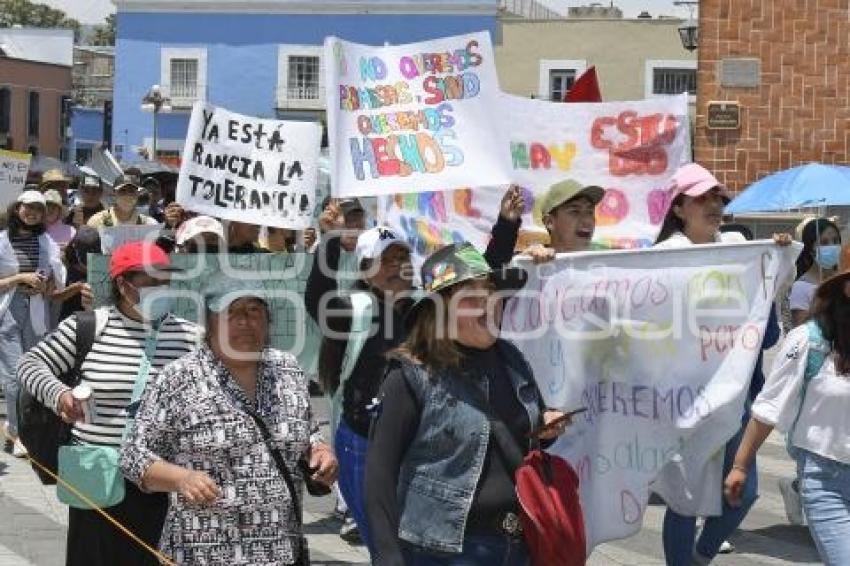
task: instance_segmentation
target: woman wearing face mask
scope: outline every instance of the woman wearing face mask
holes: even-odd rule
[[[797,327],[808,319],[816,289],[820,283],[833,275],[837,267],[841,243],[841,236],[838,228],[831,220],[824,218],[818,218],[808,222],[802,230],[802,241],[804,248],[797,260],[797,278],[791,288],[789,299],[793,327]]]
[[[673,176],[671,189],[673,198],[656,243],[655,248],[676,248],[715,243],[747,242],[746,238],[738,231],[720,232],[720,226],[724,208],[730,199],[727,191],[711,173],[698,164],[692,163],[680,168]],[[708,564],[721,550],[721,546],[727,546],[726,552],[733,550],[726,539],[737,529],[757,497],[757,474],[753,460],[747,482],[742,491],[742,504],[734,508],[724,503],[721,516],[706,518],[701,534],[695,545],[696,529],[696,517],[683,516],[668,508],[663,522],[663,541],[666,561],[669,566],[680,566],[693,564]],[[725,474],[729,471],[743,431],[741,429],[726,445],[723,465]],[[777,235],[773,237],[778,244],[787,245],[792,241],[789,235]],[[750,416],[745,412],[742,423]]]
[[[112,206],[105,210],[96,214],[90,218],[87,224],[95,228],[122,225],[156,225],[158,221],[146,215],[137,212],[136,207],[141,189],[138,183],[138,177],[129,172],[117,178],[114,187],[114,202]]]
[[[171,267],[169,257],[154,244],[139,241],[119,246],[111,256],[109,272],[113,287],[114,305],[97,311],[97,328],[93,345],[81,368],[81,384],[90,387],[94,408],[87,413],[59,376],[70,370],[76,355],[77,321],[75,315],[64,320],[57,329],[24,355],[18,368],[18,379],[38,401],[51,408],[65,421],[73,424],[73,442],[120,448],[136,379],[154,380],[163,366],[189,352],[199,343],[200,331],[196,325],[170,315],[173,303],[161,294],[169,283]],[[158,564],[158,560],[130,538],[121,533],[94,511],[70,507],[69,512],[66,565],[98,566]],[[158,544],[167,506],[166,495],[144,493],[126,481],[124,501],[106,509],[109,514],[153,548]],[[146,351],[153,347],[150,364],[142,364]]]
[[[372,428],[366,468],[367,512],[373,540],[373,565],[485,564],[527,565],[528,550],[518,525],[519,504],[510,467],[502,455],[486,413],[491,413],[504,423],[524,453],[532,447],[532,437],[554,439],[567,425],[560,411],[546,410],[528,363],[517,348],[499,337],[503,298],[525,285],[526,273],[518,267],[492,271],[483,256],[470,244],[453,244],[435,252],[422,266],[422,279],[428,295],[408,314],[410,329],[402,346],[390,353],[390,368],[382,386]]]
[[[28,452],[18,438],[18,426],[17,403],[19,385],[15,377],[15,369],[20,358],[50,327],[50,314],[46,298],[53,289],[64,287],[65,269],[61,261],[59,247],[46,233],[45,219],[46,203],[43,195],[36,191],[25,191],[8,210],[8,230],[0,232],[0,382],[6,395],[7,419],[4,429],[5,441],[12,443],[13,456],[22,457]]]

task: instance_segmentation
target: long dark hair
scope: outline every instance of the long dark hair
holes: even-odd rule
[[[839,235],[839,244],[841,240],[840,231],[836,224],[826,218],[820,218],[810,221],[805,225],[802,231],[801,238],[804,247],[796,262],[797,274],[798,279],[811,268],[815,261],[815,248],[818,244],[819,237],[823,232],[829,228],[833,228]]]
[[[812,317],[821,328],[824,338],[831,343],[833,352],[836,354],[835,365],[837,373],[844,375],[850,375],[850,299],[844,293],[844,282],[837,282],[829,285],[830,289],[822,296],[817,297],[813,304]]]
[[[654,244],[658,244],[668,239],[674,234],[678,232],[684,232],[685,227],[683,221],[674,211],[674,207],[682,205],[684,201],[684,194],[678,194],[672,201],[663,222],[658,236]]]
[[[26,224],[20,219],[19,210],[23,204],[16,202],[9,205],[7,212],[7,225],[8,233],[10,238],[18,236],[25,230],[34,235],[40,235],[46,231],[46,211],[42,218],[42,222],[36,226],[31,226]]]

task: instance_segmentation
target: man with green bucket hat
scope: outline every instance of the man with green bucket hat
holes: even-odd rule
[[[569,253],[589,250],[596,223],[595,212],[596,207],[603,199],[605,192],[603,188],[593,185],[585,185],[573,179],[567,179],[551,186],[546,193],[536,200],[533,213],[536,223],[544,225],[550,237],[550,247],[545,247],[538,244],[528,248],[525,253],[533,258],[536,263],[551,261],[557,253]]]

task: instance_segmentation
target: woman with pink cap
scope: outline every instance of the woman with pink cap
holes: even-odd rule
[[[746,242],[744,235],[737,231],[720,232],[724,208],[731,199],[727,189],[707,170],[697,163],[690,163],[679,168],[671,179],[671,192],[672,200],[655,245],[656,248],[667,249],[714,243]],[[663,522],[663,543],[667,565],[678,566],[694,564],[708,564],[725,545],[729,552],[732,548],[726,540],[738,527],[757,498],[757,476],[753,459],[746,484],[742,486],[740,506],[732,507],[724,502],[721,516],[706,518],[701,534],[695,545],[696,531],[696,517],[683,516],[668,508]],[[743,432],[739,430],[726,445],[724,461],[724,475],[729,472]],[[788,245],[791,241],[789,234],[774,235],[774,240],[781,245]],[[745,424],[750,414],[744,413],[741,422]]]

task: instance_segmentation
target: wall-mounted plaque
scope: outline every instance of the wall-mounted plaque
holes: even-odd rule
[[[740,128],[740,106],[738,102],[722,101],[710,101],[707,106],[707,128],[711,130],[735,130]]]
[[[761,63],[760,59],[754,58],[729,58],[721,60],[720,65],[720,86],[725,87],[752,88],[759,87],[761,83],[760,74]]]

